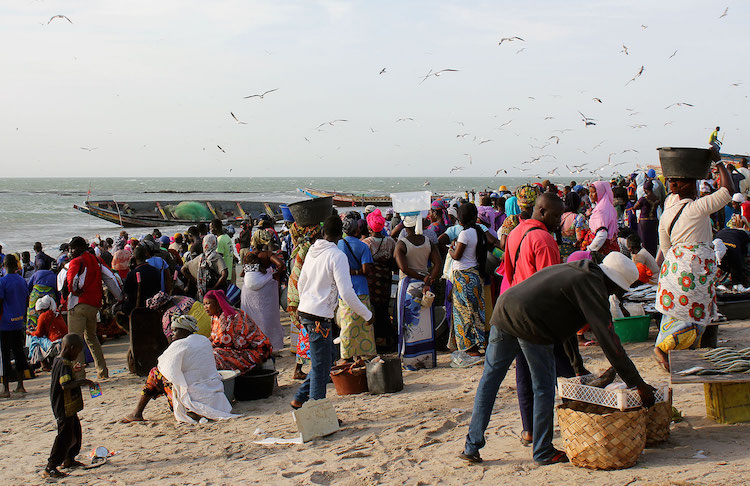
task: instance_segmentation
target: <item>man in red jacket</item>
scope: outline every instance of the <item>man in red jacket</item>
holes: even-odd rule
[[[97,314],[102,304],[103,286],[100,263],[94,254],[87,251],[88,246],[82,237],[76,235],[69,244],[71,259],[66,278],[69,292],[68,303],[68,325],[69,333],[83,336],[93,356],[99,380],[108,378],[108,371],[102,349],[96,334]],[[82,350],[78,362],[85,363],[84,355]]]

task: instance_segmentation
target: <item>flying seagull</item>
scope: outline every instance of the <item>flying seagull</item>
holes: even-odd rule
[[[255,94],[243,97],[246,99],[257,97],[261,99],[264,99],[264,96],[268,94],[278,90],[280,88],[276,88],[264,92],[261,94]]]
[[[597,125],[596,124],[594,121],[594,119],[586,117],[583,113],[579,111],[579,113],[582,117],[582,121],[584,121],[586,127],[593,125]]]
[[[491,139],[485,139],[481,140],[478,144],[480,145],[486,143],[494,141]]]
[[[84,147],[80,147],[80,149],[84,150],[89,151],[89,152],[97,149],[97,147],[90,148]]]
[[[435,72],[431,70],[423,77],[419,84],[421,84],[429,78],[430,76],[439,77],[441,73],[448,72],[458,72],[458,70],[457,69],[453,69],[447,68],[449,69],[443,69],[439,71]]]
[[[547,173],[549,174],[547,175],[552,176],[557,175],[556,173],[558,169],[558,167],[556,167]]]
[[[548,138],[548,140],[556,139],[555,140],[557,145],[558,143],[559,145],[559,136],[554,136],[554,135]]]
[[[641,24],[641,26],[640,26],[642,30],[644,30],[648,28],[648,26],[646,25]]]
[[[623,42],[622,47],[623,49],[619,52],[622,52],[626,55],[628,55],[628,48]]]
[[[592,100],[597,102],[601,104],[602,102],[603,101],[599,98],[597,97],[593,97],[595,98],[592,98]]]
[[[641,67],[637,74],[631,79],[626,83],[626,86],[631,82],[635,81],[637,78],[641,76],[644,71],[644,66],[641,66]]]
[[[462,134],[458,134],[457,133],[456,138],[465,138],[465,137],[470,135],[469,133],[466,133]]]
[[[556,118],[552,116],[546,116],[545,118],[544,116],[544,120],[551,120]]]
[[[507,170],[503,169],[500,169],[496,171],[494,176],[496,177],[496,176],[502,172],[506,174],[507,174]]]
[[[63,15],[53,15],[49,20],[47,25],[49,25],[54,19],[58,18],[67,20],[68,22],[72,24],[72,22],[67,16]]]
[[[472,163],[472,158],[470,154],[466,153],[463,154],[468,157],[469,164],[471,165]]]
[[[319,128],[323,126],[326,125],[334,126],[335,123],[340,122],[346,122],[349,120],[343,119],[337,119],[331,121],[322,123],[315,128],[317,129],[321,129]]]
[[[414,119],[410,117],[406,117],[402,118],[399,118],[395,121],[397,122],[406,121],[414,121]]]
[[[526,50],[525,46],[524,48],[522,48],[517,51],[516,50],[516,54],[520,54],[522,52]]]
[[[668,109],[673,106],[684,106],[693,107],[694,105],[687,103],[681,102],[677,102],[669,105],[664,109]]]
[[[719,19],[723,18],[727,16],[729,7],[726,7],[723,13],[718,17]]]
[[[498,45],[502,45],[503,42],[512,42],[517,40],[522,41],[524,41],[524,39],[520,37],[516,36],[512,36],[514,37],[505,37],[501,38],[498,44]]]
[[[450,173],[457,172],[457,171],[461,171],[465,168],[463,167],[461,167],[457,166],[450,169]]]
[[[381,75],[385,73],[386,73],[386,68],[384,67],[379,73],[379,75]]]
[[[520,108],[516,107],[509,107],[507,110],[507,111],[516,110],[520,111]]]
[[[672,58],[677,54],[678,50],[676,50],[667,58],[670,59]]]
[[[230,114],[235,121],[239,124],[246,124],[248,123],[239,120],[233,113],[234,112],[230,112]]]
[[[219,149],[220,150],[224,153],[226,153],[225,151],[222,147],[217,144],[217,146]]]

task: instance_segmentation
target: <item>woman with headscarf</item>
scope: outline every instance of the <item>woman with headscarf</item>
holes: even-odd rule
[[[238,370],[241,374],[245,374],[261,364],[271,357],[272,351],[272,345],[252,319],[241,310],[233,308],[227,300],[223,290],[211,290],[204,295],[203,302],[206,311],[212,320],[211,342],[213,346],[216,368],[222,370]]]
[[[537,186],[526,184],[516,189],[516,196],[509,199],[506,203],[506,214],[508,214],[499,232],[500,246],[504,250],[507,237],[514,228],[519,224],[522,219],[527,219],[531,216],[531,212],[533,208],[540,191]],[[514,199],[513,203],[509,202]]]
[[[241,294],[241,309],[256,322],[260,329],[269,339],[275,352],[280,352],[283,347],[283,329],[281,325],[279,301],[279,283],[275,278],[276,272],[284,268],[283,262],[275,256],[270,257],[274,263],[275,268],[263,263],[262,259],[253,251],[246,253],[241,275],[243,279]]]
[[[369,247],[373,260],[373,269],[367,279],[374,319],[374,327],[376,347],[380,349],[393,347],[395,336],[389,310],[393,269],[395,265],[394,254],[396,243],[395,239],[383,235],[382,231],[385,225],[385,219],[379,209],[376,209],[366,216],[367,223],[371,231],[372,236],[367,237],[363,242]]]
[[[400,273],[397,295],[398,351],[404,367],[410,370],[433,368],[437,365],[434,330],[434,316],[432,306],[422,306],[422,299],[439,277],[441,268],[441,259],[437,247],[425,236],[417,233],[416,228],[421,215],[404,216],[403,223],[405,236],[397,241],[394,254]],[[433,264],[428,271],[428,262]]]
[[[56,301],[58,297],[56,289],[56,275],[51,269],[51,260],[40,260],[37,270],[32,276],[27,284],[29,295],[28,305],[26,317],[26,333],[32,333],[36,330],[39,313],[35,307],[37,301],[45,296],[49,296]],[[31,343],[27,341],[27,346],[31,347]]]
[[[343,227],[344,237],[338,241],[337,246],[347,257],[353,289],[362,303],[371,310],[368,282],[368,277],[372,272],[373,259],[369,247],[359,239],[359,229],[358,220],[347,216],[343,221]],[[342,360],[350,360],[359,357],[367,357],[377,355],[373,325],[361,316],[340,297],[339,297],[336,321],[341,330],[340,337],[340,352]]]
[[[171,296],[163,292],[159,292],[146,301],[146,307],[162,313],[162,321],[163,331],[168,340],[171,340],[172,334],[172,322],[174,317],[180,315],[189,315],[195,318],[198,328],[197,333],[209,337],[211,332],[211,319],[205,311],[202,302],[198,302],[190,297],[177,295]]]
[[[617,239],[618,235],[617,212],[613,204],[613,195],[611,187],[609,183],[605,181],[596,181],[589,187],[589,195],[591,202],[596,204],[589,219],[589,231],[582,244],[582,249],[598,252],[602,255],[606,255],[612,251],[619,251],[619,245]]]
[[[221,255],[216,251],[218,244],[217,237],[212,234],[207,234],[203,239],[202,249],[203,251],[199,257],[192,260],[182,267],[182,273],[189,279],[196,282],[198,300],[202,300],[204,295],[211,290],[222,290],[226,288],[227,280],[229,272]]]
[[[310,361],[309,350],[309,336],[305,328],[301,324],[297,310],[299,305],[298,281],[305,258],[313,242],[322,235],[322,225],[301,226],[295,222],[290,227],[290,234],[294,247],[290,255],[291,265],[287,289],[287,309],[292,323],[290,334],[292,345],[296,347],[296,365],[293,378],[299,380],[304,380],[306,375],[302,370],[303,365]]]
[[[218,372],[210,342],[206,337],[199,334],[196,320],[191,316],[175,315],[171,324],[172,338],[169,346],[158,359],[158,365],[150,370],[135,410],[121,419],[121,423],[144,421],[143,412],[150,401],[164,395],[177,421],[195,424],[203,418],[213,420],[229,419],[238,416],[231,413],[232,407],[225,394],[221,376]]]
[[[132,252],[130,248],[126,248],[127,244],[126,238],[120,235],[114,245],[115,250],[112,262],[112,269],[117,272],[120,277],[124,282],[130,269],[130,261],[132,257]]]
[[[564,263],[571,254],[579,249],[588,227],[586,217],[582,213],[578,211],[580,207],[580,201],[576,193],[576,198],[565,198],[565,211],[562,216],[560,230],[561,239],[560,248],[561,259]],[[567,195],[575,194],[573,191]]]
[[[450,221],[448,217],[447,208],[445,201],[441,199],[433,201],[430,209],[429,216],[431,223],[428,228],[432,229],[438,237],[450,226]]]
[[[642,246],[655,258],[657,254],[658,240],[658,223],[657,210],[659,206],[659,198],[653,193],[653,182],[649,180],[644,182],[643,186],[645,195],[638,200],[633,208],[634,212],[640,210],[638,225],[638,234],[641,238]]]
[[[454,356],[452,365],[458,367],[466,367],[480,362],[482,352],[486,346],[486,329],[484,289],[483,281],[487,251],[487,241],[484,233],[476,224],[478,212],[476,206],[471,203],[467,203],[458,208],[459,220],[463,228],[457,240],[451,247],[449,254],[453,260],[452,273],[453,280],[452,297],[452,323],[448,345],[450,349],[457,349],[461,354]]]
[[[665,207],[659,226],[659,245],[664,258],[658,281],[656,308],[662,316],[654,350],[656,361],[669,371],[668,354],[670,350],[680,350],[698,347],[705,328],[717,314],[715,283],[717,272],[716,256],[712,245],[713,235],[709,216],[730,202],[735,189],[734,183],[724,164],[719,162],[715,165],[719,173],[720,188],[712,194],[697,199],[695,179],[669,177],[670,196],[665,200]]]
[[[43,369],[48,370],[51,366],[52,359],[59,354],[61,340],[68,332],[68,328],[64,320],[58,311],[56,303],[52,295],[44,295],[35,302],[35,311],[38,315],[35,328],[32,332],[27,329],[27,346],[29,350],[29,360],[30,364],[41,363]]]

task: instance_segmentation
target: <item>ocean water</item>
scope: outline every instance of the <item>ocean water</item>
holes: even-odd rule
[[[497,189],[499,185],[515,186],[527,182],[522,178],[479,178],[457,177],[429,178],[431,185],[425,188],[423,178],[278,178],[24,178],[0,179],[0,241],[4,252],[31,251],[35,241],[41,241],[51,256],[57,256],[59,244],[78,234],[89,240],[98,234],[104,237],[116,237],[120,232],[119,226],[74,210],[73,205],[84,203],[89,196],[92,200],[114,198],[118,201],[196,199],[258,200],[272,202],[292,202],[306,198],[296,189],[304,187],[345,192],[383,194],[427,189],[441,194],[460,193],[473,189],[478,191],[489,188]],[[147,233],[149,229],[130,228],[129,234],[137,236]],[[161,229],[166,232],[184,231],[184,227],[166,227]],[[553,179],[558,183],[570,182],[563,179]]]

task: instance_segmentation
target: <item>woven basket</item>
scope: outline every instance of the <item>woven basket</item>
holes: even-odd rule
[[[670,426],[672,418],[672,402],[670,393],[669,399],[665,402],[656,403],[648,409],[646,424],[646,447],[650,447],[664,442],[669,439],[670,433]]]
[[[645,446],[646,438],[646,409],[623,411],[609,409],[605,407],[579,402],[568,402],[557,407],[558,418],[562,436],[565,442],[567,456],[574,465],[585,468],[606,470],[627,468],[635,465]]]

